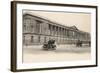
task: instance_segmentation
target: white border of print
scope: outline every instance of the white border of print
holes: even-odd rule
[[[46,6],[42,5],[33,5],[29,4],[31,5],[27,4],[17,4],[17,69],[24,69],[39,68],[44,68],[55,67],[70,66],[75,66],[90,65],[95,65],[96,61],[95,63],[96,59],[95,61],[96,57],[96,53],[95,55],[96,51],[95,49],[96,45],[96,42],[95,44],[96,38],[95,40],[96,36],[95,34],[96,32],[96,24],[95,26],[96,20],[95,21],[96,17],[96,12],[95,10],[97,9],[93,8],[88,8],[72,7],[67,7],[67,6],[65,7],[61,6],[63,7],[56,6],[52,6],[46,5],[48,6],[44,5]],[[91,30],[92,28],[91,33],[91,43],[92,41],[91,46],[91,58],[90,60],[78,61],[70,62],[72,61],[58,62],[54,62],[38,63],[22,63],[22,24],[21,26],[22,22],[22,10],[25,9],[34,10],[32,9],[37,10],[47,10],[51,11],[49,10],[54,11],[63,11],[78,12],[86,12],[91,13]]]

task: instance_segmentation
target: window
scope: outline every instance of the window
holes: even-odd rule
[[[38,38],[38,42],[40,42],[40,35]]]
[[[26,24],[24,24],[24,28],[22,29],[26,30]]]
[[[44,41],[46,44],[46,37],[44,37]]]
[[[28,33],[30,30],[30,25],[31,21],[30,20],[32,19],[28,18],[25,18],[24,24],[26,28],[24,29],[27,30]]]
[[[31,43],[35,42],[34,41],[34,36],[31,36]]]
[[[23,36],[23,43],[25,43],[25,36]]]
[[[39,33],[40,33],[40,27],[41,23],[44,23],[42,21],[38,20],[36,20],[36,30],[37,28],[36,32]]]
[[[69,38],[69,31],[67,29],[67,35]]]
[[[51,25],[49,23],[49,30],[51,30]]]

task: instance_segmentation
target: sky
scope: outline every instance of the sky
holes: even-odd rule
[[[91,30],[91,14],[87,13],[76,13],[72,12],[74,13],[70,12],[59,12],[45,11],[38,11],[30,10],[32,11],[26,10],[24,10],[23,13],[31,13],[31,14],[39,16],[52,21],[58,23],[62,25],[69,26],[75,26],[80,30],[87,32],[89,32],[90,34]]]

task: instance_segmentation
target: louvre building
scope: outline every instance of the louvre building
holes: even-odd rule
[[[74,44],[78,41],[76,40],[80,40],[84,42],[90,42],[90,34],[86,32],[79,30],[76,26],[68,27],[70,26],[65,26],[63,25],[52,21],[39,16],[34,15],[32,14],[26,13],[24,14],[23,15],[23,44],[26,45],[37,45],[42,44],[48,42],[48,40],[53,39],[55,40],[57,44]]]

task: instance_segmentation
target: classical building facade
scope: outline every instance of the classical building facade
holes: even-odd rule
[[[51,39],[53,39],[57,42],[55,43],[62,44],[73,44],[77,42],[77,40],[85,41],[86,43],[86,41],[89,42],[90,40],[90,34],[86,32],[80,30],[75,26],[70,27],[59,24],[60,23],[53,22],[47,19],[45,19],[41,17],[31,14],[25,13],[27,14],[23,14],[23,44],[30,45],[42,44],[46,42]]]

